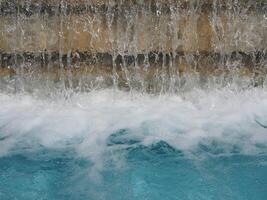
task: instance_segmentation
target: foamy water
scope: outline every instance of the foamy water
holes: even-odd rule
[[[0,97],[0,197],[8,199],[107,199],[111,196],[115,199],[162,199],[162,195],[166,199],[205,199],[209,198],[236,199],[261,199],[267,196],[264,186],[266,182],[267,138],[267,90],[259,88],[238,90],[225,88],[220,90],[195,90],[179,95],[154,95],[107,90],[97,91],[86,93],[72,93],[66,96],[48,97],[38,96],[28,93],[20,93],[14,94],[1,92]]]
[[[29,94],[0,94],[0,122],[1,138],[0,143],[1,147],[0,151],[1,157],[11,154],[19,149],[20,145],[32,151],[40,145],[49,148],[64,148],[69,145],[73,146],[80,155],[95,158],[108,148],[109,136],[124,129],[127,134],[123,135],[124,139],[138,141],[139,145],[149,145],[163,141],[175,148],[187,152],[192,152],[201,144],[208,144],[215,141],[221,143],[224,153],[232,153],[234,146],[240,153],[253,154],[266,151],[267,137],[267,92],[263,89],[253,89],[238,92],[228,89],[210,91],[196,90],[181,96],[177,95],[165,95],[159,96],[132,94],[109,90],[97,91],[84,94],[73,94],[69,99],[40,99]],[[124,144],[117,148],[125,148],[128,144]]]

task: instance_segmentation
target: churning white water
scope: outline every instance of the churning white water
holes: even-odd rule
[[[267,90],[257,88],[241,91],[224,88],[220,90],[196,90],[180,95],[168,95],[130,94],[125,92],[109,90],[95,91],[88,93],[77,93],[66,99],[62,98],[52,99],[41,99],[29,94],[0,94],[0,155],[5,156],[20,151],[36,151],[40,146],[51,149],[74,147],[78,154],[89,158],[96,163],[101,160],[101,156],[107,149],[114,148],[123,149],[135,145],[142,145],[146,146],[163,141],[178,150],[191,154],[201,145],[211,145],[215,142],[220,144],[222,154],[230,154],[236,151],[243,154],[250,154],[267,153]],[[127,141],[131,140],[136,142],[123,142],[112,147],[108,145],[111,135],[123,130],[120,140]]]

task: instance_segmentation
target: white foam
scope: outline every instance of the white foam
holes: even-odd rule
[[[27,144],[29,149],[33,151],[40,145],[50,149],[65,148],[72,145],[81,156],[86,156],[96,161],[108,149],[107,142],[110,135],[121,129],[126,129],[130,132],[127,137],[138,139],[144,146],[160,141],[165,141],[177,149],[185,151],[192,151],[201,143],[208,143],[213,140],[221,142],[226,153],[229,146],[236,145],[240,148],[240,152],[246,154],[265,153],[266,148],[261,148],[267,144],[267,129],[260,125],[267,124],[267,91],[263,89],[254,89],[236,92],[229,89],[211,91],[196,90],[180,96],[176,95],[170,95],[154,96],[146,94],[135,94],[129,95],[129,93],[109,90],[97,91],[80,94],[75,94],[67,100],[63,98],[44,100],[29,94],[0,94],[0,149],[0,156],[8,155],[18,148],[19,144]],[[119,144],[116,148],[120,148]]]

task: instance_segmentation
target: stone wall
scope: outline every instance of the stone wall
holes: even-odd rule
[[[91,1],[80,0],[78,1],[71,0],[67,1],[65,11],[60,6],[60,1],[55,1],[49,0],[44,4],[39,3],[34,4],[35,1],[30,1],[31,5],[39,6],[39,10],[53,4],[54,12],[61,12],[56,14],[38,13],[38,9],[34,9],[29,6],[28,12],[32,9],[31,15],[25,15],[27,7],[24,1],[24,9],[19,10],[17,15],[11,14],[1,15],[0,32],[0,51],[7,52],[20,51],[18,52],[59,51],[66,53],[69,51],[79,51],[108,53],[131,54],[142,53],[154,51],[161,52],[197,52],[197,51],[230,53],[236,51],[247,53],[254,51],[264,51],[267,45],[267,23],[266,16],[254,6],[240,7],[237,11],[235,7],[220,8],[227,4],[214,1],[180,1],[180,4],[174,3],[174,7],[169,3],[167,8],[165,2],[177,2],[160,0],[156,1],[151,1],[150,7],[142,8],[142,4],[131,1],[124,1],[121,5],[117,5],[115,1],[108,0],[104,1],[95,0]],[[80,6],[81,14],[73,8],[66,11],[68,6]],[[157,9],[152,7],[157,5]]]
[[[0,66],[15,69],[17,65],[26,66],[43,66],[92,65],[114,67],[114,62],[119,70],[122,64],[146,66],[178,65],[180,72],[196,69],[200,71],[217,71],[214,69],[223,67],[228,69],[232,67],[236,68],[259,69],[266,68],[267,32],[267,23],[266,4],[264,0],[253,1],[243,0],[140,0],[55,0],[37,1],[1,0],[0,5]]]

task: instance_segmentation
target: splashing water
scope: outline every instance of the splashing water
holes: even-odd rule
[[[211,199],[226,200],[267,200],[267,101],[266,56],[267,36],[266,4],[264,0],[229,0],[225,1],[215,0],[166,1],[158,0],[86,0],[34,1],[0,0],[0,199],[7,200],[19,199],[32,200],[40,199],[51,200],[65,199],[90,200],[104,200],[109,199],[120,200],[203,200]]]
[[[18,198],[23,199],[107,199],[111,196],[116,199],[193,199],[219,198],[224,199],[264,199],[266,195],[267,132],[266,128],[267,122],[267,91],[257,88],[249,90],[237,91],[227,88],[220,90],[197,90],[180,95],[153,95],[136,93],[131,96],[126,92],[107,90],[73,94],[70,98],[45,99],[26,94],[1,94],[0,125],[1,167],[0,196],[4,199]]]

